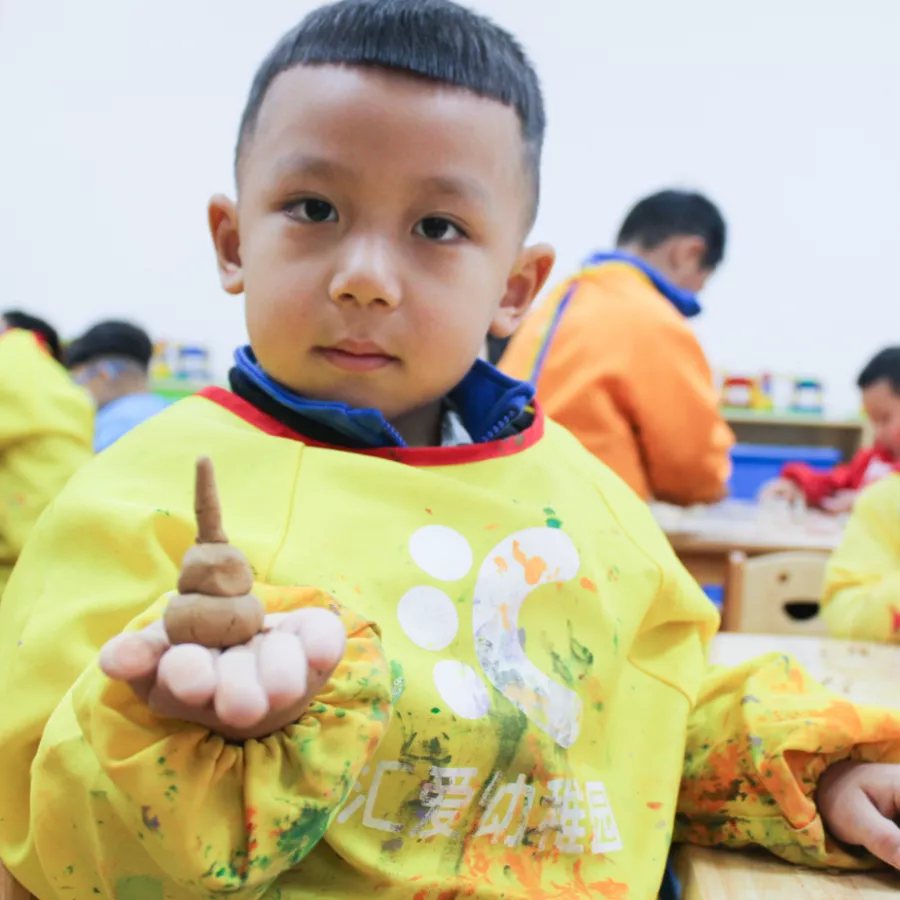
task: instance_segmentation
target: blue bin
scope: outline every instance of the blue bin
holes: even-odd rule
[[[724,601],[724,587],[720,585],[704,585],[702,589],[713,604],[721,613]]]
[[[736,444],[732,450],[733,472],[729,484],[730,494],[734,499],[745,500],[755,500],[760,489],[766,482],[779,476],[784,465],[789,462],[799,462],[804,463],[817,470],[828,471],[841,461],[841,453],[833,448]]]

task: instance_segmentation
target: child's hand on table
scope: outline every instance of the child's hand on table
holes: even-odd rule
[[[112,679],[127,682],[138,696],[157,714],[197,723],[231,740],[246,740],[263,737],[297,721],[329,679],[344,654],[346,637],[343,625],[336,616],[324,609],[308,609],[270,615],[265,618],[265,630],[245,644],[220,651],[193,644],[170,644],[162,620],[140,631],[121,634],[110,640],[100,652],[100,667]]]
[[[817,790],[817,806],[828,831],[833,837],[847,844],[864,847],[875,856],[896,868],[900,868],[900,829],[894,820],[900,813],[900,765],[865,763],[847,761],[831,766],[820,778]]]
[[[758,501],[763,504],[779,502],[793,504],[805,501],[805,497],[801,489],[793,482],[787,479],[779,477],[766,482],[758,492]]]
[[[826,498],[820,503],[823,510],[834,515],[840,515],[852,511],[857,495],[857,491],[845,490],[837,493],[830,497]]]

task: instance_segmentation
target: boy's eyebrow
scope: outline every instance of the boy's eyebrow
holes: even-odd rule
[[[300,175],[306,175],[325,178],[333,178],[358,179],[358,173],[353,169],[328,158],[302,153],[293,153],[276,160],[272,168],[275,179],[279,179]],[[423,178],[419,183],[421,188],[431,193],[451,198],[487,205],[489,201],[488,192],[478,180],[464,176],[448,175],[435,175]]]
[[[356,173],[350,168],[323,157],[314,156],[302,153],[293,153],[278,159],[273,165],[273,171],[277,179],[298,175],[307,175],[321,177],[332,177],[357,178]]]
[[[437,175],[424,178],[420,183],[422,187],[432,193],[454,199],[474,202],[486,207],[489,203],[489,194],[482,184],[478,180],[462,176],[447,176]]]

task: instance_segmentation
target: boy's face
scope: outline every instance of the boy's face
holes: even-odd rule
[[[877,444],[887,449],[895,456],[900,457],[900,396],[894,390],[889,380],[881,379],[863,389],[862,396],[865,412],[874,429],[874,439]]]
[[[522,248],[530,214],[531,184],[525,167],[519,121],[512,109],[470,93],[384,71],[329,66],[297,67],[280,75],[270,89],[240,163],[238,205],[218,196],[210,204],[210,219],[224,288],[233,293],[245,292],[248,333],[260,363],[275,379],[306,397],[376,408],[393,421],[431,409],[469,371],[489,331],[502,337],[512,333],[546,279],[554,258],[549,247]]]

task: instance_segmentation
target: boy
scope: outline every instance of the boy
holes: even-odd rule
[[[60,342],[55,329],[41,319],[19,311],[9,311],[0,316],[0,591],[2,595],[11,572],[28,536],[42,512],[77,469],[91,458],[92,413],[88,399],[71,381],[59,362]]]
[[[316,898],[652,898],[658,890],[672,836],[735,846],[758,842],[795,861],[855,867],[873,863],[839,842],[863,845],[900,864],[900,830],[890,821],[900,777],[896,766],[856,764],[900,758],[900,721],[886,712],[860,710],[824,691],[781,655],[703,680],[705,645],[718,625],[712,608],[675,559],[645,506],[531,402],[531,389],[476,361],[486,333],[511,334],[550,271],[552,250],[523,244],[534,215],[544,114],[536,75],[515,40],[488,21],[445,0],[346,0],[314,12],[278,44],[255,78],[238,143],[238,200],[212,199],[209,219],[225,290],[244,293],[252,348],[239,351],[230,392],[215,388],[171,407],[98,457],[43,519],[0,609],[0,683],[7,701],[0,724],[0,854],[18,879],[41,898]],[[250,557],[270,630],[224,653],[169,642],[159,619],[194,534],[191,484],[194,459],[213,453],[230,540]]]
[[[839,546],[829,561],[823,595],[823,616],[831,633],[838,638],[900,643],[900,474],[892,473],[862,491],[853,509]]]
[[[734,437],[722,418],[709,364],[686,319],[701,312],[696,295],[723,260],[726,237],[726,223],[716,206],[701,194],[669,190],[644,198],[628,214],[620,230],[615,252],[594,254],[580,273],[564,282],[514,336],[502,359],[501,368],[511,376],[531,380],[547,413],[574,434],[588,450],[620,476],[640,496],[686,506],[717,501],[724,495],[731,470],[729,451]]]
[[[852,510],[858,491],[897,469],[900,464],[900,347],[889,347],[879,352],[865,367],[857,379],[866,415],[874,430],[874,446],[860,449],[850,462],[826,472],[820,472],[802,463],[789,463],[783,469],[781,477],[763,487],[760,498],[781,497],[790,501],[802,500],[809,506],[837,514]]]
[[[148,368],[153,354],[152,342],[144,330],[127,322],[115,321],[103,321],[92,327],[68,347],[66,357],[73,379],[88,390],[97,405],[94,444],[95,453],[104,450],[130,430],[164,409],[169,404],[165,399],[151,392],[149,388]]]

